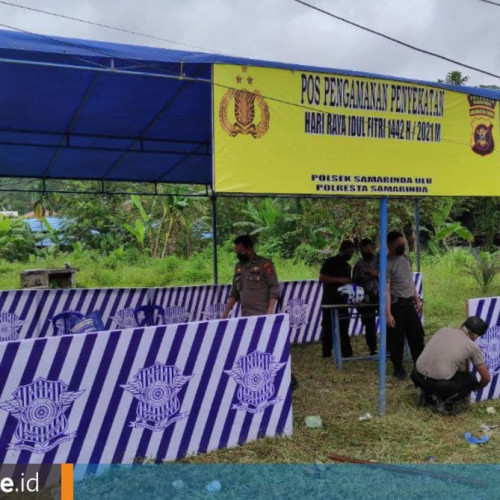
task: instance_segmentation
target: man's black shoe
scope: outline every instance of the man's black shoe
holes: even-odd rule
[[[292,392],[298,388],[299,386],[298,380],[296,378],[292,372],[291,377],[291,390]]]
[[[406,372],[403,368],[403,370],[395,371],[393,375],[393,377],[394,377],[400,380],[405,380],[407,376]]]

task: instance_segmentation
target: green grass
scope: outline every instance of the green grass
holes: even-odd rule
[[[20,273],[26,269],[62,268],[66,262],[80,269],[76,275],[77,287],[82,288],[117,287],[156,287],[180,285],[208,284],[213,283],[212,251],[208,250],[194,255],[189,259],[184,259],[174,256],[169,256],[164,259],[153,259],[134,254],[123,254],[119,252],[103,257],[93,253],[69,254],[38,259],[28,263],[9,263],[0,259],[0,290],[20,289]],[[276,258],[274,262],[280,280],[285,281],[303,279],[316,279],[319,271],[302,263]],[[232,278],[235,262],[234,253],[221,250],[218,253],[218,267],[219,283],[229,283]]]

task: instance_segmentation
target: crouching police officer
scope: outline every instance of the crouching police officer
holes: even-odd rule
[[[488,324],[476,315],[467,319],[459,329],[442,328],[433,335],[418,358],[410,379],[421,389],[421,404],[433,406],[440,413],[455,414],[456,410],[453,405],[456,401],[466,398],[471,392],[487,385],[492,378],[486,366],[484,354],[480,348],[474,341],[488,330]],[[479,382],[474,375],[467,371],[467,361],[472,362],[480,376]]]

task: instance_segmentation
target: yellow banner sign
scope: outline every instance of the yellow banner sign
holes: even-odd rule
[[[414,83],[353,76],[316,73],[247,66],[214,65],[214,184],[216,192],[267,194],[390,196],[496,196],[500,195],[499,106],[496,100]]]

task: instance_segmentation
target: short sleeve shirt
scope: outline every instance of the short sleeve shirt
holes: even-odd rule
[[[399,256],[388,256],[387,263],[387,279],[390,283],[391,295],[402,298],[409,298],[414,296],[415,287],[414,285],[412,267],[410,258],[406,255]]]
[[[351,267],[345,258],[339,254],[335,256],[328,258],[324,261],[319,273],[329,277],[344,277],[351,278]],[[338,293],[338,288],[343,285],[332,283],[327,283],[323,282],[323,291],[322,304],[337,304],[345,303],[346,301],[345,297]]]
[[[266,313],[271,298],[279,299],[280,295],[280,289],[277,275],[272,260],[256,255],[254,259],[246,263],[236,263],[230,295],[230,296],[241,303],[241,315],[245,316],[262,315]]]
[[[450,380],[469,360],[475,366],[485,363],[485,357],[480,347],[468,337],[462,329],[442,328],[435,333],[426,345],[423,351],[417,360],[416,365],[417,371],[423,375],[438,380]]]

